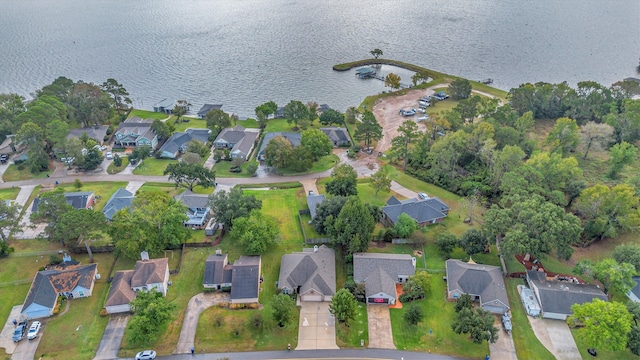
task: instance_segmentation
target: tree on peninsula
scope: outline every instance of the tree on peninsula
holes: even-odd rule
[[[378,59],[379,57],[383,55],[383,51],[381,49],[377,48],[373,49],[370,53],[374,58],[374,59]]]
[[[472,86],[469,80],[461,78],[457,78],[456,80],[452,81],[450,85],[448,86],[451,97],[455,100],[459,100],[468,98],[471,94]]]
[[[385,78],[384,82],[385,86],[391,87],[391,88],[396,90],[400,88],[401,86],[401,77],[398,75],[393,73],[389,73]]]

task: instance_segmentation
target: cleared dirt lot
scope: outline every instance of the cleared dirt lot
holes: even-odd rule
[[[397,129],[405,120],[412,120],[417,122],[420,131],[426,130],[426,126],[422,123],[416,121],[423,114],[419,113],[414,116],[405,117],[399,113],[400,110],[407,109],[418,108],[418,101],[420,97],[433,94],[435,92],[430,88],[428,89],[419,89],[408,91],[405,95],[395,96],[390,96],[377,100],[373,107],[373,112],[377,120],[383,129],[383,138],[378,142],[375,150],[382,152],[388,150],[391,146],[391,140],[398,135]]]

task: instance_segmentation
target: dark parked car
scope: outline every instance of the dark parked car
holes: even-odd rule
[[[14,342],[18,342],[22,340],[27,330],[27,322],[25,321],[21,321],[23,322],[18,323],[13,335],[13,340]]]

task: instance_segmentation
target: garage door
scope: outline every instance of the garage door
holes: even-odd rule
[[[305,294],[307,295],[302,295],[302,301],[311,301],[320,302],[323,300],[321,294]]]
[[[379,298],[372,297],[368,298],[368,303],[373,304],[388,304],[389,300],[388,298]]]

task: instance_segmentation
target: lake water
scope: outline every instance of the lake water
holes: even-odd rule
[[[550,82],[594,80],[607,85],[634,74],[640,53],[640,1],[636,0],[526,0],[326,0],[318,1],[296,0],[99,0],[0,0],[0,92],[16,92],[26,96],[59,76],[100,83],[110,77],[115,78],[128,89],[136,107],[149,108],[162,98],[189,99],[197,110],[202,103],[224,103],[224,109],[245,116],[253,116],[253,108],[266,101],[273,100],[282,105],[293,99],[327,104],[342,111],[361,102],[364,97],[385,90],[381,81],[356,79],[352,72],[332,72],[333,64],[370,57],[369,50],[381,48],[386,57],[473,79],[494,78],[494,86],[507,90],[524,82]],[[405,84],[410,78],[401,75]]]

